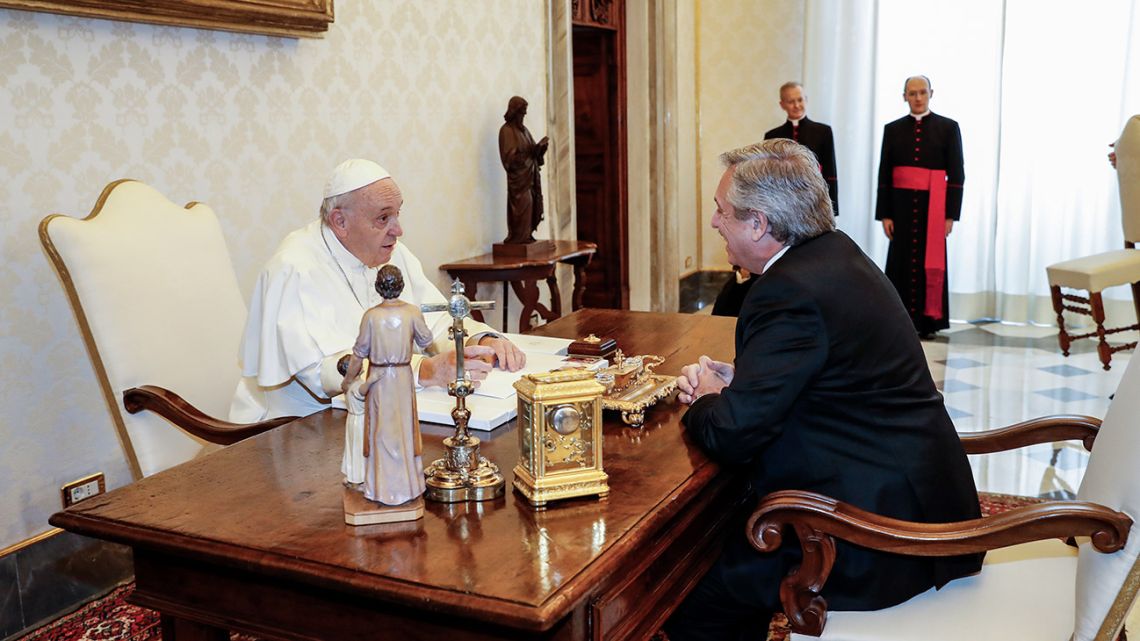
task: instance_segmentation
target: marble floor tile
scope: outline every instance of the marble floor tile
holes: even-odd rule
[[[946,394],[956,393],[978,389],[979,386],[955,379],[951,379],[943,382],[942,391]]]
[[[1037,368],[1043,371],[1061,376],[1068,377],[1088,375],[1093,373],[1092,371],[1085,369],[1068,365],[1054,365],[1050,366]]]
[[[1092,341],[1078,341],[1069,357],[1064,357],[1057,346],[1055,328],[994,323],[974,324],[954,323],[950,332],[942,332],[937,340],[922,342],[931,372],[945,398],[947,410],[958,431],[964,433],[998,428],[1038,417],[1059,414],[1078,414],[1103,418],[1132,352],[1115,353],[1110,371],[1103,370]],[[1008,452],[969,457],[979,490],[1056,498],[1070,498],[1077,491],[1089,457],[1079,442],[1039,445]]]
[[[975,326],[981,330],[994,335],[1023,338],[1049,338],[1055,341],[1058,332],[1056,327],[1050,326],[1024,325],[1004,323],[986,323]]]

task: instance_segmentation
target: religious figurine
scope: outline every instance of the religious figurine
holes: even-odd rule
[[[425,489],[422,460],[422,443],[416,409],[413,373],[410,366],[413,341],[423,349],[432,342],[432,335],[419,309],[398,299],[404,285],[401,271],[393,265],[385,265],[377,273],[376,290],[386,300],[365,312],[342,387],[346,395],[352,393],[365,359],[369,361],[368,374],[356,392],[365,398],[362,448],[364,460],[363,497],[386,506],[368,510],[350,509],[350,498],[346,496],[346,522],[353,524],[377,523],[420,518],[423,512],[422,495]]]
[[[507,175],[508,194],[507,203],[508,235],[503,244],[522,244],[535,242],[533,234],[544,217],[543,195],[541,190],[540,171],[549,143],[548,137],[543,137],[537,144],[523,123],[528,104],[525,99],[515,96],[510,99],[504,118],[506,122],[501,128],[499,134],[499,148],[501,160]]]
[[[345,443],[342,461],[342,472],[345,477],[345,484],[350,487],[357,486],[364,482],[365,461],[363,451],[365,403],[365,396],[362,389],[366,381],[358,376],[352,381],[344,395],[348,415],[346,420],[345,431]]]

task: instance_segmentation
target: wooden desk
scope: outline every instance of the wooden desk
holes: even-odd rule
[[[53,525],[133,547],[137,582],[133,602],[162,612],[165,641],[227,640],[226,628],[275,639],[515,639],[648,639],[713,561],[723,536],[733,514],[743,507],[743,480],[722,472],[694,447],[678,424],[685,407],[667,400],[647,412],[645,429],[634,430],[607,413],[603,454],[612,492],[607,500],[573,499],[537,513],[509,488],[518,448],[513,422],[483,437],[483,453],[507,473],[508,495],[490,502],[449,505],[428,502],[425,517],[415,523],[353,527],[343,524],[341,473],[344,412],[327,410],[79,504],[50,518]],[[628,354],[656,353],[667,358],[658,371],[674,373],[702,353],[728,361],[732,356],[734,319],[586,309],[540,328],[539,334],[572,337],[593,333],[617,337]],[[425,463],[440,455],[440,439],[452,429],[425,424]]]
[[[530,316],[536,310],[547,323],[562,316],[561,299],[555,272],[557,263],[566,263],[572,265],[574,270],[574,287],[572,295],[572,310],[580,310],[585,289],[585,269],[598,247],[593,242],[559,240],[554,242],[554,250],[530,257],[496,257],[491,253],[439,266],[453,278],[457,278],[464,284],[467,294],[474,299],[477,282],[499,281],[503,283],[503,331],[508,331],[507,286],[509,282],[523,306],[519,321],[519,332],[527,332],[531,327]],[[539,292],[537,284],[538,280],[546,280],[551,296],[551,309],[539,303]],[[474,318],[484,321],[481,311],[473,311]]]

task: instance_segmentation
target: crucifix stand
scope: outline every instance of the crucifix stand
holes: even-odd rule
[[[456,398],[456,406],[451,413],[456,430],[454,435],[443,440],[445,451],[444,458],[438,459],[425,469],[426,485],[425,497],[438,502],[451,503],[466,501],[481,501],[496,498],[504,493],[505,479],[495,464],[480,456],[479,449],[480,440],[467,432],[471,412],[466,407],[466,397],[474,392],[474,384],[465,372],[463,350],[467,336],[462,320],[474,310],[493,309],[494,301],[470,301],[464,294],[464,286],[456,279],[452,285],[450,298],[447,304],[421,304],[422,312],[448,311],[453,319],[448,336],[455,342],[456,358],[456,377],[448,386],[448,394]]]

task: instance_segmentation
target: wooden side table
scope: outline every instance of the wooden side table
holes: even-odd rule
[[[474,298],[478,282],[502,282],[504,299],[503,308],[503,331],[507,331],[508,321],[507,285],[509,284],[523,305],[519,322],[519,333],[531,329],[530,318],[535,310],[547,323],[562,316],[561,301],[555,269],[559,262],[571,265],[574,271],[574,286],[572,296],[572,311],[580,308],[585,287],[585,269],[596,251],[596,243],[573,240],[555,240],[553,250],[529,257],[496,257],[490,253],[439,266],[452,277],[460,279],[469,296]],[[550,309],[539,302],[538,280],[545,280],[550,290],[551,304]],[[479,322],[484,320],[481,312],[473,310],[472,314]]]

